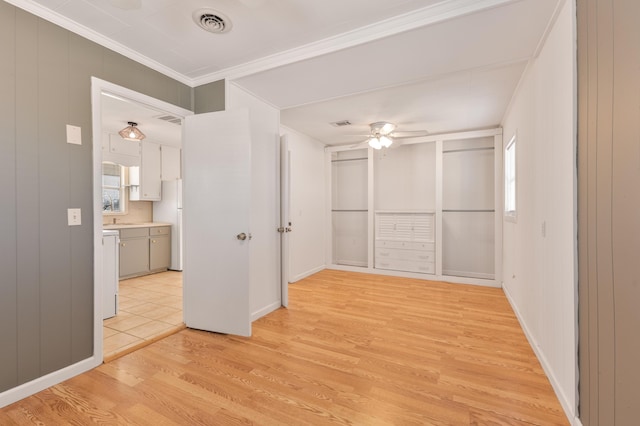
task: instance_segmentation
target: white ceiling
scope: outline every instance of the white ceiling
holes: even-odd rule
[[[138,0],[6,0],[16,5],[106,46],[192,86],[225,78],[279,108],[283,124],[328,144],[353,142],[349,134],[366,132],[369,123],[383,120],[395,122],[400,130],[424,129],[436,133],[498,126],[528,62],[536,55],[561,0]],[[206,6],[227,16],[234,25],[227,34],[211,34],[197,27],[192,19],[192,12]],[[355,126],[339,128],[331,127],[329,122],[349,119]],[[125,124],[133,113],[119,120]]]
[[[180,124],[161,119],[171,117],[178,118],[167,113],[142,104],[115,96],[103,94],[101,100],[102,131],[108,133],[115,134],[124,128],[128,126],[128,122],[135,122],[146,137],[146,140],[169,145],[180,145],[182,128]]]

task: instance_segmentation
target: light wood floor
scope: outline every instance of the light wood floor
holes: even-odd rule
[[[92,424],[187,425],[258,424],[316,425],[333,423],[363,425],[409,424],[432,425],[567,425],[567,420],[502,291],[495,289],[332,271],[324,271],[290,286],[290,309],[281,309],[255,322],[251,339],[190,330],[184,330],[1,410],[0,424]]]
[[[104,361],[108,362],[118,357],[131,352],[176,332],[184,328],[182,309],[182,272],[169,271],[123,280],[119,284],[119,309],[116,316],[103,321],[103,347]]]

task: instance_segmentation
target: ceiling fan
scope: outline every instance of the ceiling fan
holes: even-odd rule
[[[403,131],[401,132],[395,131],[396,125],[392,123],[384,121],[370,123],[370,133],[367,135],[361,135],[367,137],[366,139],[356,144],[351,146],[352,148],[368,146],[378,150],[383,148],[388,148],[393,144],[398,147],[403,142],[397,139],[404,139],[424,136],[428,135],[428,132],[424,130],[414,131]]]

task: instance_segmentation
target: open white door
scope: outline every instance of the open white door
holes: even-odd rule
[[[188,327],[216,332],[250,336],[251,330],[249,288],[250,232],[249,226],[251,190],[251,150],[248,111],[243,109],[195,115],[185,118],[183,156],[184,286],[184,319]]]
[[[289,264],[289,234],[293,228],[290,219],[290,154],[288,144],[287,135],[281,136],[280,152],[281,156],[280,163],[280,180],[281,186],[280,190],[281,198],[281,224],[279,230],[281,233],[281,284],[282,288],[281,295],[281,303],[283,307],[288,307]]]

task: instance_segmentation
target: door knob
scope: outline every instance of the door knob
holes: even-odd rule
[[[243,241],[247,239],[247,235],[245,233],[241,233],[236,236],[237,239]]]

